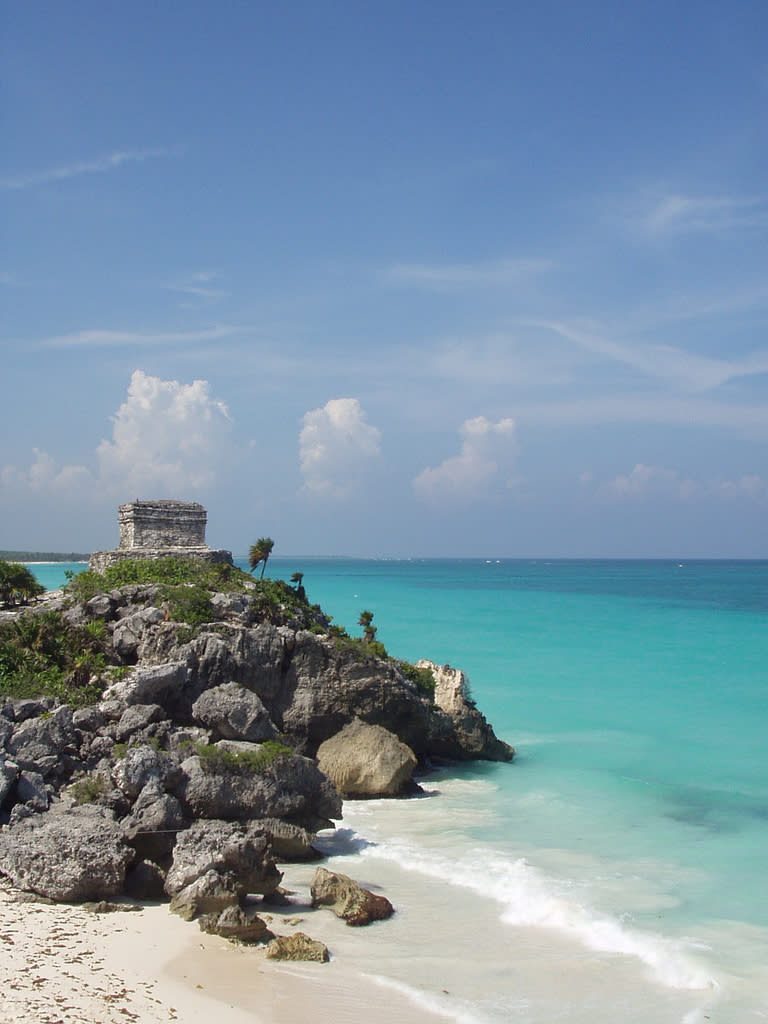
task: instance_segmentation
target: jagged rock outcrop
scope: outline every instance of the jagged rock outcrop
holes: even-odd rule
[[[60,902],[79,902],[104,899],[122,892],[131,851],[125,842],[120,825],[103,808],[81,807],[57,813],[50,811],[21,820],[11,828],[6,827],[0,833],[0,872],[8,876],[14,885]]]
[[[311,881],[312,906],[317,907],[326,907],[331,910],[349,926],[364,926],[374,921],[388,919],[395,911],[390,901],[384,896],[373,893],[345,874],[332,872],[318,866]]]
[[[362,798],[394,796],[417,789],[412,779],[417,760],[411,749],[385,728],[355,719],[318,748],[317,757],[319,767],[331,780],[342,797]]]

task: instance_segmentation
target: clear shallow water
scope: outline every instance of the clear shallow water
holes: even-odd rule
[[[410,994],[413,1003],[455,1020],[729,1022],[768,1019],[768,756],[768,563],[676,562],[363,561],[271,558],[268,573],[286,578],[301,569],[308,594],[354,634],[361,609],[373,610],[379,638],[393,655],[414,660],[425,656],[466,670],[480,708],[519,753],[514,765],[473,765],[426,778],[429,799],[346,804],[343,827],[325,842],[344,870],[383,884],[400,911],[395,926],[378,929],[376,984]]]

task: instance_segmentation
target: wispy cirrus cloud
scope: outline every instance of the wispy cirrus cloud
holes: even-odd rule
[[[196,272],[163,286],[168,290],[189,297],[191,302],[181,303],[182,308],[214,304],[229,296],[230,292],[217,285],[221,277],[220,273],[216,271],[205,270]]]
[[[236,326],[226,326],[222,325],[198,330],[162,332],[144,332],[101,329],[82,330],[68,334],[52,336],[38,341],[36,348],[85,348],[133,346],[173,346],[222,339],[242,333],[247,328]]]
[[[642,346],[626,342],[619,342],[562,322],[540,320],[529,323],[549,330],[590,352],[633,367],[648,376],[664,380],[687,391],[700,392],[711,390],[733,379],[768,373],[768,352],[756,352],[740,359],[722,359],[703,356],[671,345],[653,344]]]
[[[442,289],[461,287],[490,287],[510,284],[528,276],[550,270],[553,265],[550,261],[533,259],[510,259],[490,262],[455,264],[398,263],[386,269],[382,276],[386,283],[403,286]]]
[[[180,155],[183,150],[179,147],[158,147],[154,148],[117,150],[89,160],[80,161],[36,171],[21,172],[15,175],[0,177],[0,190],[20,190],[44,184],[63,181],[90,174],[102,173],[116,169],[126,164],[139,164],[154,159],[171,157]]]
[[[768,199],[762,196],[716,195],[702,195],[664,189],[648,189],[639,194],[623,200],[612,211],[611,219],[616,219],[634,233],[647,238],[658,239],[697,234],[724,234],[740,230],[754,230],[768,227]]]

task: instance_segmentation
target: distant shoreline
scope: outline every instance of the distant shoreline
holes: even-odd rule
[[[91,553],[73,552],[66,553],[45,551],[6,551],[0,550],[0,559],[12,562],[19,562],[29,564],[44,564],[88,562]]]

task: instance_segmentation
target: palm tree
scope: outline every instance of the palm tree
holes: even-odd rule
[[[260,578],[263,578],[264,573],[268,559],[274,547],[274,541],[268,537],[262,537],[257,540],[256,543],[251,546],[249,551],[248,560],[251,572],[254,572],[259,563],[262,563],[262,568]]]

